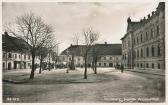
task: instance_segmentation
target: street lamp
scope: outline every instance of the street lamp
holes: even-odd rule
[[[69,50],[66,51],[67,55],[67,69],[66,73],[69,73]]]

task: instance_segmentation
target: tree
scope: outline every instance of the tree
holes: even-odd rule
[[[84,53],[85,68],[84,75],[84,79],[87,79],[87,73],[88,59],[88,54],[90,50],[92,45],[94,45],[94,43],[98,40],[99,36],[99,33],[93,31],[92,28],[90,28],[88,29],[83,31],[84,41],[85,46]]]
[[[43,65],[43,61],[47,56],[48,52],[47,48],[43,47],[41,48],[37,51],[37,56],[39,56],[40,61],[40,65],[39,74],[41,74],[42,70],[43,67],[41,67],[45,65]]]
[[[35,64],[35,58],[36,54],[35,56],[37,50],[42,47],[47,45],[47,44],[51,42],[52,38],[53,30],[52,26],[48,25],[44,23],[41,17],[35,15],[34,13],[30,12],[16,18],[16,31],[14,31],[9,28],[8,28],[10,33],[16,36],[17,37],[21,38],[26,41],[29,46],[30,44],[30,50],[32,57],[32,67],[30,77],[30,79],[32,79],[34,78]]]

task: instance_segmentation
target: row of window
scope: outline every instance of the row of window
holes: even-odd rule
[[[17,58],[21,59],[21,55],[19,53],[19,57],[17,54],[12,55],[14,54],[8,53],[7,56],[9,58],[13,58],[17,59]],[[3,53],[3,58],[6,58],[6,53]],[[26,59],[26,55],[24,55],[24,59]],[[29,54],[28,59],[30,59],[30,55]]]
[[[150,31],[146,31],[145,34],[146,35],[140,34],[139,36],[135,37],[133,41],[134,43],[134,45],[136,45],[144,42],[154,38],[154,36],[159,35],[160,33],[160,27],[158,24],[156,27],[156,35],[155,35],[154,28],[151,28]]]
[[[110,67],[114,67],[115,65],[116,64],[110,63],[99,63],[99,66],[103,66],[108,67],[106,66]],[[117,61],[116,65],[118,65],[119,63]]]
[[[156,55],[156,56],[161,56],[161,49],[159,44],[155,47],[153,45],[152,47],[148,47],[146,48],[146,51],[144,51],[144,49],[142,48],[135,51],[134,51],[134,56],[135,58],[142,58],[142,57],[145,57],[145,54],[146,54],[146,57],[149,57],[150,56],[150,52],[152,57],[154,57]],[[123,58],[125,60],[127,59],[127,54],[123,54]],[[144,54],[144,53],[146,53]],[[128,59],[130,59],[128,58]],[[157,54],[157,55],[156,54]]]
[[[154,62],[153,64],[152,62],[150,67],[149,63],[145,63],[145,65],[142,63],[138,63],[134,66],[140,68],[150,68],[154,69],[155,68],[160,69],[161,68],[160,65],[161,67],[160,63],[157,63],[157,67],[155,67]]]
[[[136,36],[133,40],[133,45],[137,45],[146,41],[150,41],[148,40],[155,38],[153,37],[160,34],[160,27],[158,24],[156,27],[156,33],[154,29],[155,28],[152,28],[148,31],[145,32],[143,36],[142,32],[139,36]],[[123,43],[123,47],[122,45],[123,49],[126,49],[128,45],[129,48],[131,46],[130,41],[129,39],[128,42],[129,43]]]
[[[160,47],[158,43],[157,47],[152,46],[152,47],[148,47],[146,48],[146,57],[149,57],[149,54],[151,52],[151,56],[153,57],[154,56],[157,54],[157,56],[161,56],[161,52],[160,52],[161,50],[160,50]],[[144,50],[142,48],[137,50],[137,51],[135,51],[135,56],[136,58],[144,57]],[[156,52],[157,52],[157,53]],[[156,54],[155,53],[156,53]]]
[[[108,57],[103,57],[102,60],[109,60],[113,60],[113,57],[111,57],[108,59]],[[117,58],[116,56],[116,60],[119,60],[118,56]]]

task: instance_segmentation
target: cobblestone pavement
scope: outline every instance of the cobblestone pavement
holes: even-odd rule
[[[23,79],[29,81],[25,83],[17,84],[7,82],[3,82],[3,102],[25,102],[29,103],[44,102],[78,102],[82,103],[89,102],[101,102],[105,103],[118,102],[165,102],[165,77],[163,76],[154,75],[132,72],[127,71],[122,74],[119,70],[115,70],[111,68],[98,68],[98,75],[92,73],[94,72],[90,69],[88,69],[88,80],[83,79],[83,75],[84,69],[80,69],[74,70],[69,73],[66,73],[66,69],[62,69],[49,71],[45,71],[41,74],[36,74],[33,80],[28,79],[30,71],[31,70],[27,70],[20,72],[7,72],[3,74],[3,79],[8,79],[20,81]]]

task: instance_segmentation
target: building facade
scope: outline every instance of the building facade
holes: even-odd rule
[[[150,69],[159,70],[165,70],[165,3],[161,1],[156,9],[156,11],[153,11],[151,15],[149,14],[147,17],[147,18],[142,19],[138,22],[133,22],[129,17],[127,20],[128,25],[127,28],[127,32],[121,40],[122,40],[122,57],[123,61],[122,64],[123,64],[125,68],[135,68],[146,70]]]
[[[6,31],[2,36],[2,66],[3,70],[20,69],[24,69],[31,68],[31,54],[29,53],[27,44],[22,40],[11,36],[10,37]]]
[[[104,43],[106,44],[97,44],[91,47],[91,48],[88,55],[89,55],[88,59],[87,63],[88,62],[87,66],[92,66],[93,56],[92,54],[95,54],[97,55],[97,67],[114,67],[118,65],[121,65],[122,56],[121,53],[121,44],[110,44]],[[74,64],[76,67],[80,67],[86,65],[83,63],[85,63],[83,55],[83,49],[85,49],[85,46],[83,45],[71,45],[71,46],[62,52],[60,56],[61,61],[65,64],[69,63],[73,61],[72,59],[74,58]],[[96,48],[96,51],[93,53],[93,52]]]

